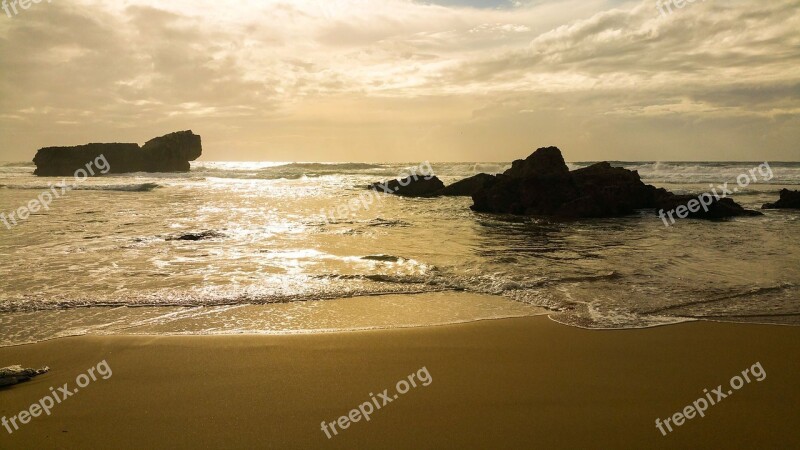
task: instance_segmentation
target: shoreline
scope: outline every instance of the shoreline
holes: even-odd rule
[[[603,332],[652,329],[696,322],[750,325],[799,327],[794,324],[727,320],[716,318],[673,317],[671,321],[634,326],[595,328],[558,319],[559,312],[543,307],[531,305],[498,295],[448,291],[405,294],[386,294],[337,298],[329,300],[258,304],[203,306],[106,306],[10,313],[0,317],[0,324],[15,325],[0,342],[0,349],[36,344],[61,339],[85,336],[105,337],[122,336],[138,337],[245,336],[285,336],[428,328],[525,317],[545,316],[553,323],[582,330]],[[42,330],[38,336],[19,334],[31,330]],[[61,329],[63,323],[70,324],[73,328]],[[90,317],[98,320],[91,323]]]
[[[92,337],[97,338],[150,338],[233,337],[269,337],[344,334],[353,333],[436,328],[465,325],[477,323],[539,317],[544,317],[557,325],[580,330],[594,332],[612,332],[637,331],[677,326],[692,323],[724,324],[746,326],[777,327],[800,328],[800,325],[750,322],[740,322],[692,318],[679,322],[648,325],[639,327],[619,328],[592,328],[559,322],[547,313],[537,313],[537,314],[514,316],[471,319],[455,322],[431,324],[407,325],[390,327],[317,330],[261,332],[204,333],[200,334],[192,332],[178,333],[151,334],[143,333],[87,334],[53,337],[41,341],[0,346],[0,350],[8,348],[13,348],[29,346],[55,341]]]
[[[774,448],[800,441],[800,431],[792,427],[800,394],[795,378],[800,366],[795,356],[800,348],[800,328],[763,325],[693,322],[653,328],[594,333],[537,316],[418,328],[287,335],[173,336],[84,336],[0,349],[0,361],[34,367],[50,365],[51,373],[1,391],[0,416],[12,416],[48,393],[48,387],[74,382],[76,376],[104,360],[114,372],[111,378],[98,381],[53,410],[52,416],[40,416],[10,436],[0,427],[0,448],[198,448],[337,448],[414,447],[515,448],[537,444],[550,448],[666,448],[697,446],[734,447],[748,443]],[[767,378],[744,387],[730,399],[710,408],[704,418],[691,420],[665,437],[655,428],[655,418],[665,418],[756,362],[762,363]],[[368,394],[390,386],[425,366],[433,379],[429,386],[415,388],[365,422],[355,423],[329,440],[320,429],[320,421],[331,422],[370,398]]]
[[[0,316],[0,328],[4,323],[10,325],[6,336],[0,336],[0,348],[38,343],[60,338],[86,336],[186,336],[289,335],[414,328],[467,323],[480,320],[525,317],[551,313],[547,309],[513,301],[501,296],[459,292],[441,291],[441,292],[344,297],[331,300],[284,302],[280,303],[208,306],[180,306],[94,307],[15,313]],[[69,328],[63,329],[65,323],[69,324]]]

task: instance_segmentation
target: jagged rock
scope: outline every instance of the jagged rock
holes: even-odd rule
[[[569,170],[564,160],[560,149],[556,147],[544,147],[537,150],[524,160],[518,160],[513,162],[511,168],[503,174],[513,178],[544,177],[552,177],[565,179],[569,179]]]
[[[641,209],[676,207],[682,204],[683,198],[668,192],[643,183],[637,171],[611,166],[607,161],[570,172],[558,148],[548,147],[539,149],[526,159],[515,161],[510,169],[473,195],[473,210],[481,212],[572,218],[599,218],[624,216]],[[743,209],[729,198],[713,203],[708,214],[692,214],[697,218],[717,218],[759,214]],[[688,196],[687,201],[695,197]]]
[[[652,207],[658,191],[655,187],[642,183],[638,172],[618,167],[614,167],[605,161],[570,173],[579,193],[577,199],[569,201],[560,207],[556,215],[564,217],[616,217],[630,214],[637,210]]]
[[[800,209],[800,191],[791,191],[787,189],[782,189],[780,192],[780,199],[774,203],[770,203],[763,205],[762,209]]]
[[[446,187],[440,192],[441,195],[446,196],[463,196],[470,197],[479,191],[487,187],[496,181],[496,176],[482,173],[471,177],[461,180]]]
[[[556,215],[561,206],[578,198],[577,188],[570,175],[569,170],[559,150],[554,147],[540,148],[525,160],[514,161],[511,169],[496,177],[495,181],[485,188],[480,190],[473,195],[473,210],[481,212],[504,213],[520,215]]]
[[[442,181],[438,177],[434,176],[430,177],[413,176],[407,178],[392,180],[386,182],[373,184],[369,188],[381,193],[385,193],[408,197],[433,197],[439,195],[439,192],[445,187]]]
[[[25,369],[18,365],[10,366],[11,367],[0,368],[0,387],[13,385],[28,381],[35,377],[49,372],[49,368],[45,367],[41,369]]]
[[[34,174],[38,176],[72,176],[80,169],[87,169],[87,164],[94,163],[91,171],[86,170],[88,176],[98,176],[108,173],[115,174],[137,172],[189,172],[190,162],[200,157],[202,153],[201,137],[189,131],[181,131],[150,140],[142,147],[134,143],[91,144],[72,147],[51,147],[39,149],[33,161],[37,167]]]

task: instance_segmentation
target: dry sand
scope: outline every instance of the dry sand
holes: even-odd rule
[[[67,381],[74,387],[76,377],[105,359],[114,373],[108,380],[99,379],[54,408],[51,415],[35,418],[11,436],[0,427],[0,449],[109,449],[408,448],[798,448],[800,444],[800,390],[797,379],[800,368],[800,328],[710,323],[692,323],[644,330],[590,331],[559,325],[542,316],[423,328],[286,336],[148,337],[80,337],[0,349],[0,365],[51,366],[52,372],[26,384],[0,390],[0,415],[11,417]],[[727,388],[730,378],[759,361],[767,373],[766,380],[749,384],[664,438],[655,426],[655,419],[669,417],[721,383]],[[331,422],[388,387],[392,393],[396,382],[424,366],[434,381],[427,387],[418,386],[372,415],[370,422],[358,421],[329,441],[319,427],[322,420]]]

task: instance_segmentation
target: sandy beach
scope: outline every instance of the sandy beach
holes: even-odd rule
[[[113,372],[106,380],[101,377],[53,408],[50,416],[36,417],[11,435],[0,429],[0,449],[57,448],[173,448],[746,448],[791,448],[800,442],[798,423],[800,329],[792,327],[707,323],[697,322],[642,330],[590,331],[561,325],[541,316],[422,328],[283,336],[79,337],[0,349],[0,361],[35,367],[49,365],[53,371],[28,383],[1,390],[0,414],[10,418],[64,383],[75,386],[76,377],[104,360]],[[766,377],[750,383],[665,436],[655,427],[655,418],[668,418],[721,384],[727,391],[730,378],[760,362]],[[369,423],[361,417],[328,439],[320,424],[334,422],[387,388],[393,393],[397,382],[425,367],[430,377],[427,387],[420,384],[372,413]]]

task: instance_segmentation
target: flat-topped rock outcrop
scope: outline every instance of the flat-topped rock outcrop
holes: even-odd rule
[[[95,143],[71,147],[50,147],[39,149],[33,161],[37,167],[34,174],[38,176],[73,176],[79,169],[85,169],[88,163],[104,158],[108,167],[101,167],[96,170],[86,172],[90,176],[97,176],[110,173],[116,174],[138,172],[189,172],[190,162],[200,157],[202,153],[201,137],[189,130],[177,132],[153,139],[140,146],[135,143]]]

